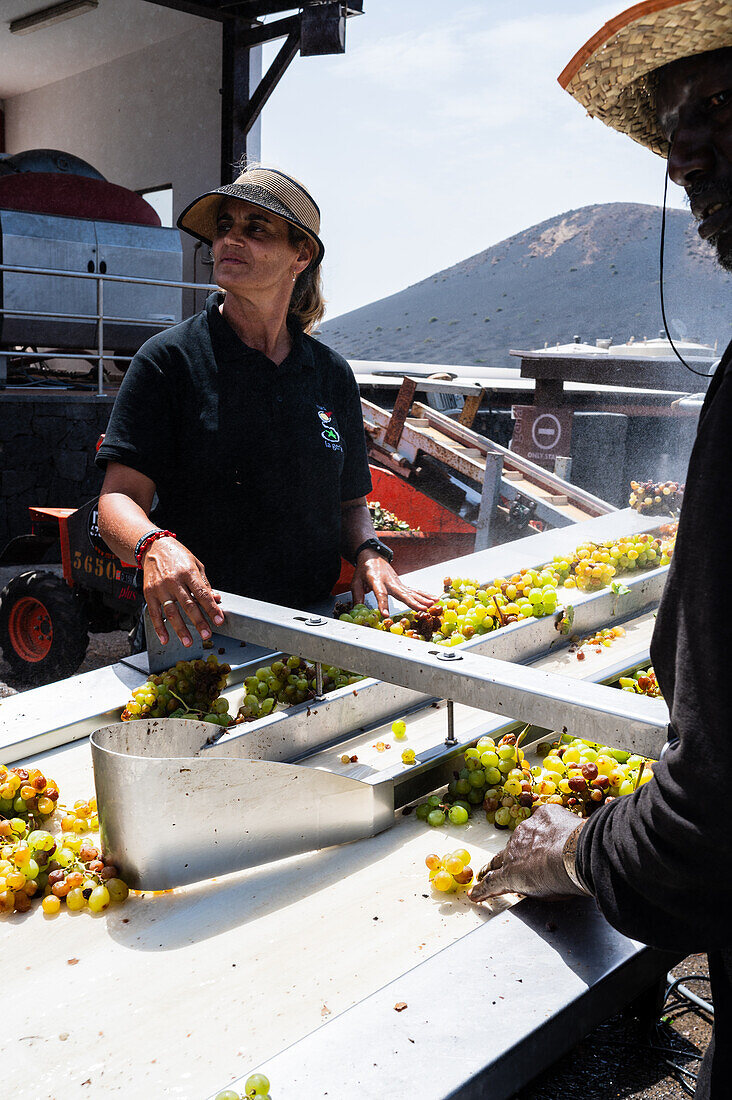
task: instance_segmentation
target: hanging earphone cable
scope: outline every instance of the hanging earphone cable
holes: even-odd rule
[[[690,372],[700,377],[711,378],[709,374],[696,370],[688,364],[677,349],[671,336],[666,317],[664,293],[664,261],[666,226],[666,219],[667,197],[669,176],[667,163],[665,176],[660,241],[659,274],[660,302],[662,319],[667,338],[676,357]]]

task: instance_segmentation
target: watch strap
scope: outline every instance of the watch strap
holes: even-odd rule
[[[365,549],[369,549],[373,550],[381,556],[388,562],[391,563],[393,559],[393,552],[390,547],[374,536],[363,542],[355,551],[353,557],[354,565],[361,551]]]

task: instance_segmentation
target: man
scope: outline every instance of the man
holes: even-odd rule
[[[728,666],[728,637],[732,620],[732,589],[727,578],[732,542],[732,348],[730,344],[709,387],[690,464],[676,550],[654,632],[651,655],[670,713],[669,742],[652,782],[600,809],[584,823],[559,806],[545,806],[516,830],[507,846],[482,872],[470,895],[475,902],[508,892],[540,896],[591,893],[609,922],[625,934],[658,947],[683,952],[709,951],[716,1030],[701,1067],[696,1096],[715,1099],[732,1097],[732,840],[727,793],[732,782],[732,681]],[[700,235],[714,247],[720,264],[732,272],[732,0],[645,0],[612,20],[581,49],[560,77],[560,82],[590,113],[668,159],[669,177],[686,190]]]

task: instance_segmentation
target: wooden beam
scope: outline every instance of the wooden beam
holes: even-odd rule
[[[391,416],[384,437],[384,444],[391,449],[396,449],[402,436],[406,419],[413,401],[417,386],[414,379],[405,377],[396,398]]]
[[[471,429],[485,394],[485,390],[481,388],[480,392],[466,397],[464,404],[459,417],[459,422],[464,426]]]

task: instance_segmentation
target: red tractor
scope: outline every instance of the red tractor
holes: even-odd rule
[[[19,573],[0,591],[0,649],[15,674],[34,683],[49,682],[74,674],[83,662],[90,634],[119,629],[135,630],[143,600],[140,580],[135,566],[123,563],[109,551],[98,532],[98,498],[77,509],[30,507],[31,533],[11,540],[0,555],[0,566],[33,566]],[[60,557],[63,576],[42,567]]]

